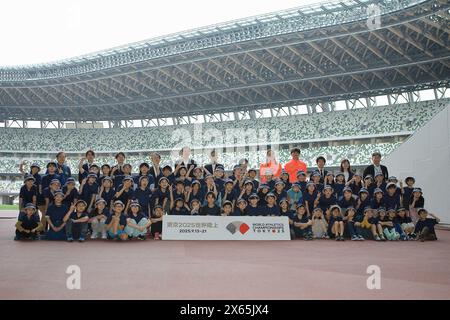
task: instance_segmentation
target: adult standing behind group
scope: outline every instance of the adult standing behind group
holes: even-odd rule
[[[299,159],[300,155],[300,149],[298,148],[293,148],[290,153],[292,158],[290,161],[285,164],[284,169],[289,175],[289,182],[294,183],[297,181],[297,174],[299,171],[303,171],[307,173],[307,164]]]
[[[265,183],[266,181],[266,173],[272,175],[274,176],[272,177],[276,179],[281,176],[282,168],[281,164],[277,161],[276,156],[274,151],[269,149],[266,154],[266,161],[260,165],[260,178],[261,182]]]
[[[388,180],[389,176],[387,167],[383,165],[381,165],[381,153],[379,152],[374,152],[372,155],[372,164],[366,167],[363,173],[364,178],[369,175],[373,177],[375,177],[378,173],[382,173],[383,176],[385,181]]]

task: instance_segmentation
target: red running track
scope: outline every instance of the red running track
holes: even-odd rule
[[[289,241],[135,241],[124,243],[101,240],[74,243],[38,241],[34,242],[13,242],[14,219],[0,219],[0,299],[7,299],[327,299],[450,299],[450,231],[438,231],[439,242],[411,242],[379,243],[372,241],[359,242],[324,240],[305,241],[301,240]],[[65,269],[72,263],[81,267],[81,290],[67,290]],[[366,268],[373,264],[381,267],[381,290],[369,290],[366,286]]]

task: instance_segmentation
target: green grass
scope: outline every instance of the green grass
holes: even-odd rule
[[[0,210],[18,210],[19,206],[18,208],[18,205],[0,205]]]

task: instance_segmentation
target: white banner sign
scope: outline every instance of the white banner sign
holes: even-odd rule
[[[162,239],[165,240],[290,240],[289,222],[287,217],[242,216],[205,216],[163,215],[163,222]]]

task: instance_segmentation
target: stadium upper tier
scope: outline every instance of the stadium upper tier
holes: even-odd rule
[[[450,57],[448,11],[450,4],[447,0],[350,0],[324,3],[226,23],[159,38],[81,57],[48,64],[10,68],[0,68],[0,120],[117,120],[170,117],[174,116],[236,111],[317,102],[448,85],[450,80]]]
[[[179,149],[184,145],[188,145],[192,148],[201,148],[210,146],[225,147],[237,145],[296,143],[325,140],[325,141],[378,136],[389,136],[395,134],[409,135],[449,104],[449,98],[441,100],[366,108],[343,111],[326,112],[304,115],[264,118],[253,120],[227,121],[214,123],[205,123],[201,125],[185,125],[138,128],[92,129],[38,129],[0,128],[0,149],[4,152],[10,151],[35,152],[56,152],[62,150],[69,152],[83,152],[89,149],[99,152],[164,150]]]

